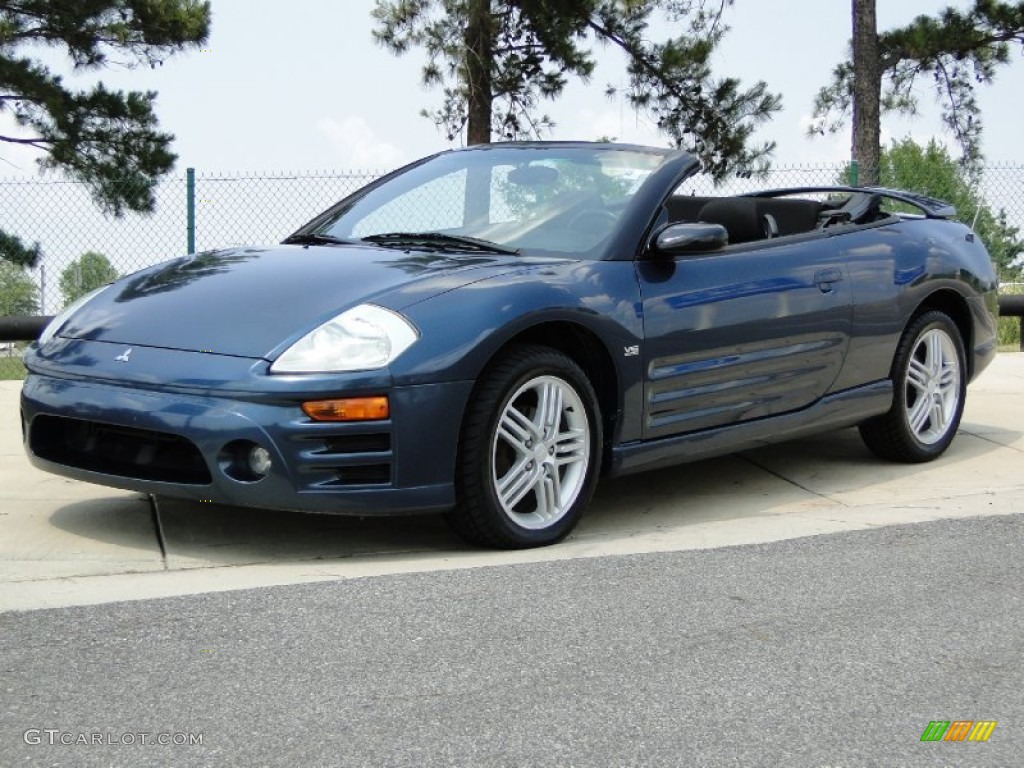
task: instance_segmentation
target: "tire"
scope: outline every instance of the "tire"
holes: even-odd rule
[[[938,311],[931,311],[914,318],[904,333],[896,352],[892,372],[894,395],[892,407],[886,414],[871,419],[860,425],[860,435],[870,450],[881,458],[908,463],[931,461],[944,453],[954,438],[960,423],[966,394],[966,371],[964,345],[960,332],[948,315]]]
[[[579,521],[594,491],[601,463],[602,436],[601,417],[594,390],[582,369],[566,355],[545,347],[524,345],[511,349],[484,373],[469,403],[461,437],[456,472],[457,505],[447,516],[448,523],[468,542],[493,548],[516,549],[549,545],[564,539]]]

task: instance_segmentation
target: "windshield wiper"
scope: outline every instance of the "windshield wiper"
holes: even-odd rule
[[[518,250],[486,240],[462,235],[454,235],[432,232],[394,232],[371,235],[363,238],[362,241],[384,246],[420,246],[454,250],[497,253],[501,254],[516,255],[520,252]]]
[[[283,244],[315,245],[330,244],[354,244],[355,241],[347,240],[324,234],[316,233],[304,233],[291,235],[283,241]]]

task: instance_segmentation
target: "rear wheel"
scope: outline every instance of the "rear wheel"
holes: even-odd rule
[[[904,462],[924,462],[936,458],[946,450],[956,434],[963,410],[966,391],[965,355],[963,341],[955,323],[944,312],[930,311],[916,318],[906,330],[898,348],[893,366],[894,398],[892,407],[887,413],[863,423],[860,427],[862,437],[869,448],[879,457]]]
[[[473,543],[502,548],[523,548],[552,544],[564,538],[579,521],[596,485],[601,456],[601,421],[595,393],[582,369],[564,354],[544,347],[524,346],[513,349],[485,373],[469,406],[460,444],[457,474],[457,506],[447,517],[456,532]]]

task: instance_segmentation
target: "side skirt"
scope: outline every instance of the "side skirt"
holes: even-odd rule
[[[637,441],[613,447],[608,475],[613,477],[737,452],[857,424],[869,418],[886,412],[892,405],[893,385],[889,379],[827,396],[806,409],[773,417],[649,441]]]

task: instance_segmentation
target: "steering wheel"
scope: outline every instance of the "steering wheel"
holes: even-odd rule
[[[611,232],[618,220],[618,216],[608,210],[597,208],[586,208],[573,215],[567,224],[567,228],[571,231],[602,237]]]

